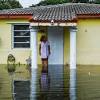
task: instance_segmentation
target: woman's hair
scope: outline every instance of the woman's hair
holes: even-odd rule
[[[40,39],[41,42],[45,40],[43,39],[47,39],[46,35],[42,35]]]

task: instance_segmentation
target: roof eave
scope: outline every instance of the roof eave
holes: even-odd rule
[[[0,17],[0,19],[27,19],[31,18],[32,14],[1,14]]]
[[[91,19],[95,19],[93,18],[99,19],[100,18],[100,14],[77,14],[77,19],[89,19],[87,18]]]
[[[53,23],[52,20],[35,20],[32,18],[30,19],[29,20],[32,26],[76,26],[77,20],[78,19],[68,20],[53,20]]]

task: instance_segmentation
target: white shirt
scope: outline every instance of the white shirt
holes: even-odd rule
[[[50,45],[48,41],[44,42],[46,43],[42,42],[40,43],[41,47],[41,58],[48,58],[49,54],[48,49],[49,44]]]

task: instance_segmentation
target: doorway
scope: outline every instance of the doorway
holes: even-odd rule
[[[48,27],[48,41],[50,42],[51,50],[51,54],[49,58],[48,62],[51,66],[52,64],[55,65],[62,65],[63,63],[63,57],[64,59],[63,54],[63,47],[64,49],[63,44],[64,44],[63,37],[63,27]]]

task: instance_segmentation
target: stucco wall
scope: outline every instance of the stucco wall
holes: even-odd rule
[[[14,55],[16,59],[16,63],[20,62],[22,64],[27,62],[25,60],[29,57],[31,52],[30,53],[30,49],[13,49],[12,46],[12,30],[11,32],[12,28],[11,25],[13,24],[9,24],[13,22],[17,23],[21,22],[19,23],[24,23],[25,21],[25,23],[29,21],[21,19],[19,20],[0,20],[0,64],[6,64],[7,62],[7,57],[9,53],[10,55],[10,53]]]
[[[65,65],[69,64],[69,60],[70,52],[70,34],[69,29],[70,28],[66,27],[64,29],[64,63]]]
[[[77,28],[78,30],[76,34],[77,34],[76,36],[77,40],[76,38],[77,42],[77,64],[82,65],[100,65],[100,19],[80,19],[78,22]],[[70,37],[69,28],[66,28],[65,26],[64,41],[64,64],[69,64],[70,46]]]
[[[85,19],[87,20],[83,19],[85,20],[80,20],[78,21],[78,25],[77,40],[77,64],[81,64],[85,65],[89,64],[92,65],[90,64],[95,65],[99,65],[100,63],[100,19]]]
[[[77,64],[88,65],[86,64],[99,65],[100,63],[100,44],[99,46],[100,40],[100,27],[99,29],[100,24],[100,20],[98,19],[87,19],[85,20],[79,20],[78,23],[77,28],[78,26],[77,37]],[[7,62],[7,57],[9,53],[13,54],[16,58],[16,63],[26,64],[26,60],[31,54],[31,49],[14,49],[10,46],[12,46],[12,38],[11,25],[13,25],[8,23],[13,22],[19,23],[18,22],[22,23],[23,22],[27,22],[29,21],[25,20],[19,19],[21,20],[0,20],[0,64],[6,64]],[[70,36],[69,29],[70,28],[66,27],[64,29],[64,64],[69,64],[70,43]],[[39,45],[39,41],[42,33],[40,31],[38,34],[38,47]],[[39,54],[38,57],[38,64],[41,64],[41,60]],[[47,35],[47,30],[45,26],[45,31]]]
[[[31,48],[27,49],[23,48],[25,49],[17,48],[12,48],[12,24],[10,23],[28,23],[28,20],[18,19],[20,20],[17,19],[15,20],[0,20],[0,64],[6,64],[7,62],[7,58],[9,54],[13,54],[14,55],[16,59],[16,63],[20,63],[19,62],[22,64],[26,64],[26,60],[30,55],[31,57],[31,49],[29,49]],[[42,34],[42,32],[38,32],[38,36],[37,34],[38,38],[38,46],[39,48],[40,38]],[[41,60],[38,52],[38,64],[41,64]],[[46,32],[46,27],[42,27],[42,30],[43,28]]]

